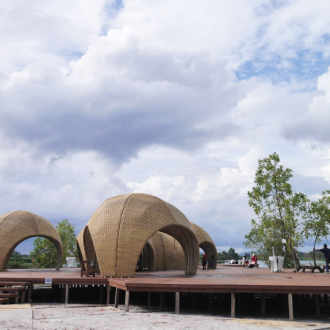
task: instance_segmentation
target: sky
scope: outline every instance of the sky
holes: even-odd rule
[[[247,192],[253,188],[257,161],[277,151],[283,165],[292,169],[294,176],[291,181],[294,191],[304,192],[312,199],[318,198],[323,190],[330,189],[330,2],[326,0],[265,1],[261,0],[156,1],[148,0],[40,1],[0,0],[0,183],[0,214],[16,210],[26,210],[45,217],[55,225],[63,219],[69,219],[78,234],[94,212],[105,199],[121,194],[142,192],[154,195],[176,206],[192,221],[208,231],[220,251],[233,246],[239,252],[244,251],[244,236],[251,230],[251,219],[255,217],[248,205]],[[33,242],[29,240],[17,247],[20,252],[28,252]]]

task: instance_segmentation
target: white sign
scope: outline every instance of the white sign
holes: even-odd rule
[[[45,284],[52,284],[52,278],[45,278]]]
[[[270,255],[269,260],[272,261],[274,257],[271,257]]]
[[[287,239],[282,239],[282,242],[283,244],[287,243],[286,240]]]

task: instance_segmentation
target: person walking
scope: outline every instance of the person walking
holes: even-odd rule
[[[323,252],[326,262],[326,271],[329,275],[329,270],[330,254],[330,250],[328,247],[327,249],[327,244],[324,244],[324,248],[322,249],[315,249],[315,251],[318,251]]]

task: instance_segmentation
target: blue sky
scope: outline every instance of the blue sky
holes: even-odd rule
[[[33,5],[16,0],[3,3],[0,24],[1,67],[0,72],[0,183],[3,188],[0,197],[0,213],[21,209],[44,216],[54,224],[67,217],[74,225],[78,233],[99,205],[107,198],[128,192],[143,192],[155,195],[177,206],[189,219],[209,231],[220,250],[235,247],[239,252],[243,251],[244,235],[248,233],[253,215],[247,203],[247,191],[252,189],[257,160],[277,151],[284,165],[294,170],[293,187],[314,199],[319,197],[322,191],[329,188],[330,176],[329,124],[330,120],[330,23],[328,16],[330,5],[327,0],[306,1],[209,1],[207,5],[196,0],[156,2],[150,0],[134,1],[97,0],[92,3],[84,0],[68,3],[61,0],[35,1]],[[21,251],[30,250],[30,241],[21,245]]]

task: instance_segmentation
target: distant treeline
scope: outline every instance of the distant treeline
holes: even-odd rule
[[[26,269],[31,268],[32,260],[31,256],[29,255],[21,254],[20,252],[14,251],[11,256],[8,263],[8,269]]]
[[[313,251],[309,251],[311,252],[298,252],[298,256],[300,260],[313,260]],[[315,252],[316,260],[325,260],[324,255],[322,252],[317,252],[317,251]]]
[[[217,258],[220,262],[222,260],[237,259],[241,259],[241,257],[236,253],[235,249],[231,247],[228,251],[224,251],[220,252],[217,254]]]

